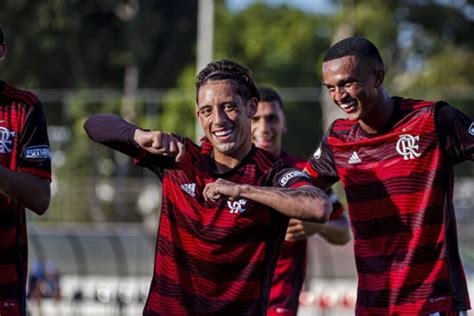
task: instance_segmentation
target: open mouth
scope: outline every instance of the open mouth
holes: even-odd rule
[[[339,105],[344,112],[349,113],[350,113],[356,110],[357,106],[357,102],[355,101],[350,101],[350,102],[342,104],[339,104]]]
[[[212,132],[212,133],[216,139],[217,139],[220,141],[224,141],[228,139],[232,136],[234,129],[235,128],[226,128],[216,131]]]
[[[258,147],[266,149],[271,148],[271,147],[273,144],[273,140],[271,137],[255,136],[254,135],[253,140],[254,144]]]

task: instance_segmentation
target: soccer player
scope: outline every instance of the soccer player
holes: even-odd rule
[[[271,154],[254,146],[251,137],[251,117],[255,114],[259,98],[258,91],[248,69],[233,61],[223,60],[210,63],[197,75],[196,82],[197,117],[207,139],[202,146],[196,145],[189,139],[170,133],[140,129],[114,115],[94,115],[85,122],[85,128],[91,139],[134,157],[139,165],[149,168],[162,178],[162,207],[156,249],[154,275],[143,315],[187,315],[204,314],[265,315],[273,273],[279,250],[284,237],[289,217],[322,222],[327,220],[332,208],[327,195],[319,189],[311,185],[302,171],[288,167]]]
[[[299,295],[305,279],[306,269],[306,250],[307,244],[306,239],[312,235],[319,234],[332,244],[342,245],[348,242],[350,238],[349,225],[342,206],[333,192],[330,189],[327,193],[333,205],[333,211],[329,221],[323,224],[306,222],[296,219],[290,219],[284,242],[280,252],[273,279],[267,315],[297,315],[299,303]],[[274,89],[267,87],[259,87],[260,99],[257,112],[252,119],[252,138],[255,145],[260,148],[267,150],[283,160],[287,164],[302,170],[305,165],[306,161],[282,151],[282,137],[286,129],[286,120],[280,95]]]
[[[50,202],[50,192],[51,170],[50,151],[45,118],[41,103],[34,94],[14,87],[4,81],[0,81],[0,228],[0,315],[26,315],[25,301],[26,293],[27,267],[27,233],[25,215],[25,207],[40,215],[46,211]],[[7,48],[3,31],[0,26],[0,60],[5,57]]]
[[[458,249],[455,217],[453,207],[453,165],[466,160],[474,160],[474,121],[445,102],[424,101],[389,96],[383,84],[385,74],[383,62],[377,48],[369,40],[354,36],[336,43],[327,51],[322,64],[323,81],[333,102],[346,113],[347,119],[336,120],[326,133],[319,148],[306,166],[306,170],[316,183],[324,187],[341,179],[347,198],[354,240],[356,265],[358,273],[357,315],[464,315],[470,306],[465,277]]]

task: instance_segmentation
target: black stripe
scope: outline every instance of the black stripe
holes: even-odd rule
[[[356,256],[355,259],[358,273],[362,274],[389,273],[391,270],[405,268],[407,264],[412,265],[421,265],[429,263],[433,263],[444,258],[446,254],[442,254],[443,243],[439,243],[437,244],[434,243],[421,246],[410,252],[410,259],[407,263],[408,253],[406,252],[401,252],[386,256],[380,256],[366,257]],[[428,273],[432,273],[431,269]],[[413,270],[419,271],[414,268]]]
[[[367,308],[387,308],[394,305],[400,305],[406,303],[415,303],[421,300],[426,301],[426,304],[433,304],[430,299],[434,300],[440,297],[450,296],[449,283],[447,279],[443,279],[433,282],[429,287],[431,291],[429,294],[424,293],[416,294],[416,291],[424,284],[419,283],[404,287],[398,290],[393,289],[389,289],[373,291],[358,288],[357,305]],[[422,286],[426,288],[426,285]]]
[[[182,286],[163,276],[161,277],[156,277],[153,282],[151,290],[160,294],[160,295],[176,299],[181,301],[184,307],[188,310],[190,314],[203,314],[207,315],[216,314],[222,315],[226,314],[231,315],[256,315],[256,310],[260,300],[231,300],[231,301],[208,298],[201,297],[186,293],[182,290]]]
[[[351,220],[354,234],[354,239],[359,240],[366,240],[386,236],[393,236],[405,233],[411,233],[416,228],[443,224],[443,212],[439,211],[444,207],[438,205],[420,210],[414,214],[407,214],[395,216],[389,216],[377,218],[370,220]],[[374,211],[374,214],[378,213],[382,214],[390,208],[395,208],[394,204],[389,206],[386,206]]]
[[[182,271],[186,271],[192,274],[192,275],[204,278],[214,283],[234,281],[257,281],[262,279],[264,268],[264,263],[261,261],[256,263],[242,262],[232,261],[234,262],[219,262],[219,258],[213,261],[202,261],[188,253],[173,242],[161,237],[158,242],[157,256],[160,257],[166,256],[171,257],[173,261],[175,261],[178,269]]]

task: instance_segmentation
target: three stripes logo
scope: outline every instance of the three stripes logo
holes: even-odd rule
[[[354,151],[350,158],[349,157],[348,163],[351,164],[356,164],[361,163],[361,160],[357,153],[357,152]]]
[[[196,184],[194,183],[187,183],[185,184],[181,184],[180,187],[181,189],[192,197],[195,197],[195,190]]]

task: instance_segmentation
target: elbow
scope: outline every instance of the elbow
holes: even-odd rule
[[[332,212],[332,203],[328,200],[330,199],[323,199],[320,203],[316,203],[315,202],[316,206],[313,210],[313,216],[312,221],[320,223],[324,223],[328,221]]]
[[[51,199],[51,192],[49,184],[48,185],[43,187],[44,191],[40,194],[32,201],[31,201],[27,207],[36,214],[39,215],[43,215],[48,209],[50,205]]]
[[[48,210],[50,203],[50,197],[48,196],[37,200],[36,202],[29,207],[31,211],[32,211],[38,215],[42,215]]]
[[[349,232],[345,232],[336,240],[334,240],[334,242],[332,244],[340,246],[346,245],[351,239]]]

